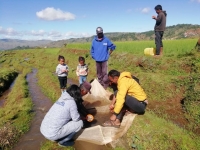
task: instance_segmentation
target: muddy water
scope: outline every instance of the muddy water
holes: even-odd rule
[[[44,116],[49,109],[52,105],[52,102],[42,93],[40,88],[37,84],[37,81],[36,76],[37,70],[33,68],[33,72],[27,75],[27,79],[29,87],[30,95],[34,104],[34,108],[33,108],[35,115],[31,123],[31,126],[29,131],[20,139],[18,143],[14,148],[14,150],[39,150],[41,144],[45,139],[42,134],[41,134],[39,129],[40,129],[41,122],[44,117]]]
[[[6,90],[0,98],[0,108],[3,107],[4,103],[6,100],[8,95],[12,89],[13,86],[15,82],[15,79],[14,81],[10,86],[8,90]]]
[[[37,84],[37,80],[36,76],[37,70],[33,68],[33,72],[27,75],[27,79],[29,87],[31,98],[34,104],[34,108],[33,108],[35,115],[31,123],[31,126],[29,131],[22,137],[14,148],[14,150],[39,150],[41,146],[42,142],[46,140],[40,132],[40,127],[42,120],[44,117],[46,113],[52,105],[53,103],[42,93],[40,88]],[[111,146],[107,145],[99,145],[93,144],[88,142],[76,141],[74,147],[77,150],[109,150]],[[99,113],[97,114],[95,109],[90,109],[90,113],[94,115],[95,119],[93,123],[90,124],[90,126],[93,126],[101,124],[109,118],[110,114],[108,113]],[[73,84],[77,82],[75,82],[69,79],[68,80],[68,84]]]

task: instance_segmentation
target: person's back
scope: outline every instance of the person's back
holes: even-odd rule
[[[64,125],[72,119],[73,121],[77,121],[80,120],[80,116],[77,110],[77,106],[73,98],[66,92],[64,92],[61,96],[53,105],[47,113],[44,118],[42,122],[41,127],[40,129],[42,134],[46,137],[51,137],[55,136],[60,129]]]
[[[119,93],[121,90],[122,94],[123,92],[129,94],[127,95],[133,96],[139,100],[142,101],[145,99],[146,99],[146,95],[143,89],[135,79],[134,80],[130,72],[122,72],[119,77],[118,82],[118,89]]]

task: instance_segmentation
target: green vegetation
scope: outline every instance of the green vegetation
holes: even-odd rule
[[[17,72],[11,69],[7,69],[7,68],[5,69],[1,69],[0,72],[0,95],[9,87],[17,75]]]
[[[120,71],[128,71],[140,79],[140,83],[148,95],[149,104],[145,115],[138,115],[133,122],[131,127],[123,138],[130,148],[132,147],[139,150],[144,149],[164,149],[191,149],[195,150],[200,149],[200,107],[199,103],[200,89],[199,75],[200,69],[200,53],[195,50],[194,49],[197,39],[184,39],[180,40],[164,40],[164,56],[160,58],[156,58],[149,56],[144,56],[144,48],[150,47],[154,47],[154,41],[115,42],[117,48],[108,61],[109,69],[116,69]],[[60,49],[59,48],[12,51],[4,51],[5,58],[0,57],[0,65],[4,68],[8,68],[16,70],[20,74],[15,82],[19,82],[25,87],[23,90],[26,94],[17,99],[7,100],[12,102],[21,100],[25,98],[29,99],[26,86],[24,77],[29,70],[34,67],[38,69],[37,77],[38,79],[38,83],[46,95],[53,101],[57,100],[60,94],[59,84],[57,77],[54,73],[58,63],[57,61],[58,55],[63,55],[66,59],[67,63],[70,68],[69,78],[77,83],[77,79],[75,71],[78,64],[78,57],[82,55],[86,58],[86,63],[89,64],[89,72],[88,81],[96,77],[95,63],[90,54],[90,49],[91,43],[74,43]],[[20,118],[21,114],[17,114],[23,110],[10,111],[17,105],[12,106],[7,104],[6,109],[0,110],[0,123],[3,118],[15,126],[24,132],[27,131],[28,127],[17,122]],[[58,149],[58,145],[47,140],[40,149]],[[23,107],[27,115],[31,116],[33,115],[29,112],[31,105],[28,100],[26,103],[27,107]],[[119,144],[117,148],[118,150],[123,149],[124,146]],[[13,86],[12,93],[9,94],[9,98],[14,91],[17,94]],[[29,118],[27,122],[31,119]]]
[[[169,56],[184,55],[191,52],[191,50],[195,47],[197,40],[198,39],[183,39],[179,40],[172,40],[174,41],[169,40],[165,40],[163,41],[164,47],[164,52],[165,56]],[[125,53],[130,53],[134,55],[138,55],[142,56],[144,53],[144,49],[147,48],[155,48],[155,43],[152,41],[130,41],[126,42],[115,42],[115,44],[117,47],[117,53],[119,52],[124,54]],[[67,47],[69,49],[90,50],[91,46],[91,43],[70,43],[72,44],[68,44]]]
[[[19,139],[21,135],[29,130],[29,123],[32,117],[32,112],[31,114],[32,106],[32,101],[31,101],[29,96],[27,83],[25,78],[27,73],[31,70],[24,69],[24,71],[20,74],[19,74],[11,91],[4,105],[0,110],[0,149],[10,149]]]

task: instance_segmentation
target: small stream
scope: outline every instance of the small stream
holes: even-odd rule
[[[31,126],[29,131],[23,136],[22,137],[14,148],[14,150],[39,150],[42,143],[43,142],[46,140],[40,132],[40,126],[43,119],[46,113],[52,105],[53,104],[50,100],[50,99],[45,96],[42,92],[40,87],[37,84],[37,80],[36,76],[37,70],[35,69],[34,68],[31,74],[30,72],[27,76],[27,78],[29,89],[30,95],[32,100],[34,104],[33,110],[35,114],[31,123]]]
[[[27,133],[21,137],[19,141],[13,149],[14,150],[39,150],[43,142],[45,142],[46,139],[44,137],[40,132],[40,126],[43,119],[46,113],[50,108],[52,106],[53,102],[43,94],[40,87],[38,86],[36,77],[37,71],[36,69],[33,69],[32,73],[29,73],[27,76],[27,80],[29,88],[30,95],[32,100],[34,104],[33,110],[35,114],[32,121],[31,122],[30,130]],[[104,145],[98,145],[90,143],[80,141],[76,141],[74,147],[77,150],[107,150],[108,148],[108,146]],[[96,125],[98,124],[106,119],[104,115],[102,114],[95,116],[95,117],[99,120],[92,125]],[[72,84],[75,82],[69,79],[68,78],[68,83],[71,84]],[[100,122],[98,121],[101,120]]]

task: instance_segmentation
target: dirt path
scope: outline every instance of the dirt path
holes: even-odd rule
[[[53,103],[42,93],[40,88],[37,84],[37,81],[36,76],[37,70],[33,68],[33,72],[27,75],[27,79],[29,87],[31,98],[34,104],[34,108],[33,108],[35,115],[31,123],[31,125],[30,129],[20,140],[14,148],[14,150],[39,150],[42,142],[46,140],[45,139],[42,134],[41,134],[39,129],[40,129],[41,122],[44,117],[44,116],[49,109],[52,105]]]

